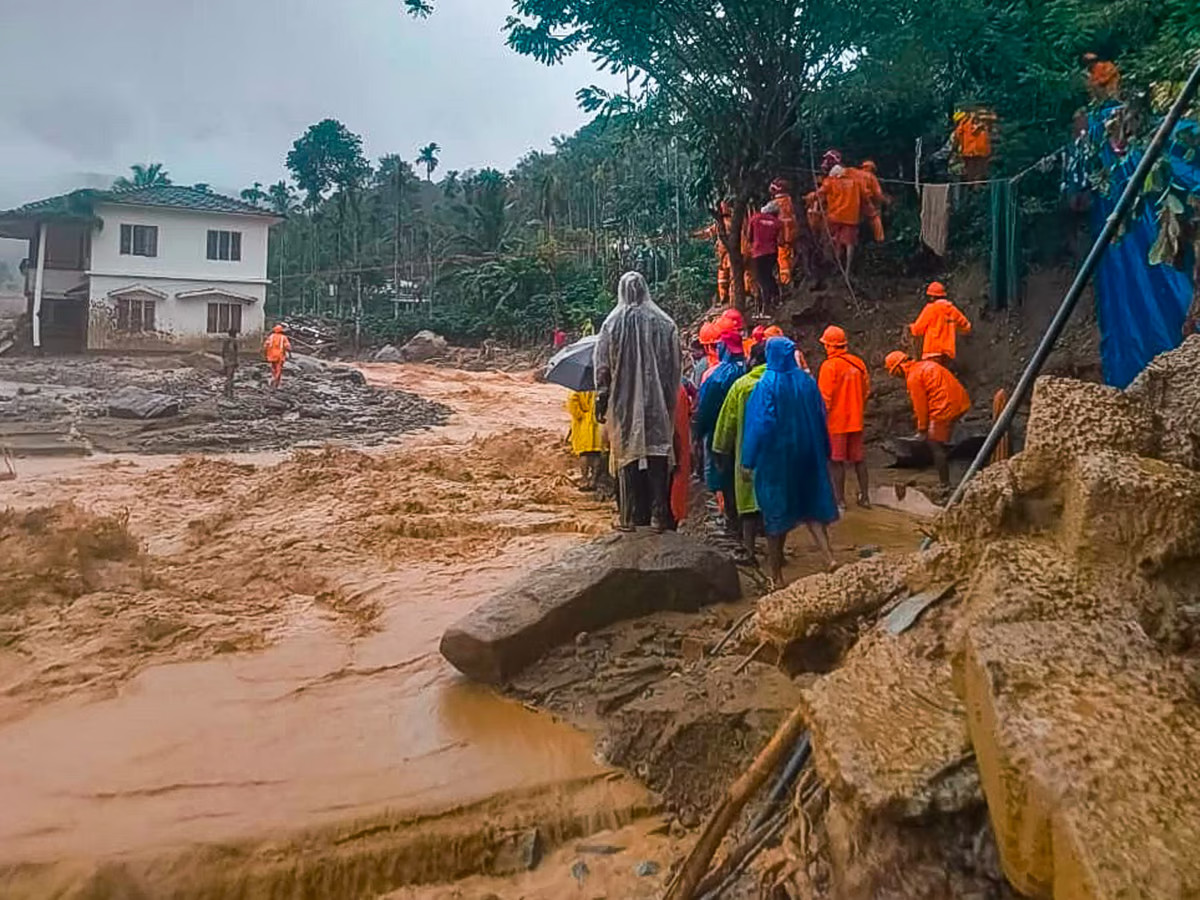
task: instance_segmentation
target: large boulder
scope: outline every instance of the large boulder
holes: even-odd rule
[[[446,339],[429,330],[421,330],[401,349],[400,353],[404,361],[413,362],[420,362],[444,356],[449,348]]]
[[[377,362],[400,362],[404,361],[404,357],[399,349],[390,344],[387,344],[373,354],[373,360]]]
[[[173,397],[134,386],[126,386],[111,395],[107,402],[108,415],[118,418],[135,419],[153,419],[173,416],[179,414],[179,400]]]
[[[647,533],[609,535],[575,548],[555,562],[528,574],[515,584],[491,598],[444,632],[440,647],[442,655],[464,674],[483,682],[502,683],[555,646],[614,623],[664,610],[695,611],[705,604],[734,600],[741,594],[737,569],[729,558],[697,540],[677,533],[658,535]]]
[[[329,368],[327,363],[313,356],[293,353],[285,365],[285,371],[308,375],[315,375],[323,373]]]

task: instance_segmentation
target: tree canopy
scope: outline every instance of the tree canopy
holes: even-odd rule
[[[132,178],[125,176],[118,177],[113,183],[113,189],[125,189],[172,184],[171,180],[162,163],[155,162],[147,164],[134,164],[130,167]]]

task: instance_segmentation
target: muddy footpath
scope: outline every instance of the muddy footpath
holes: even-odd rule
[[[380,442],[330,428],[340,441],[309,448],[305,417],[273,421],[271,429],[295,426],[301,449],[275,450],[275,437],[251,453],[200,456],[163,453],[186,432],[130,431],[121,440],[143,452],[20,459],[18,480],[0,484],[0,874],[0,894],[6,896],[388,896],[396,898],[659,897],[712,802],[795,705],[800,687],[766,660],[743,662],[753,643],[743,628],[716,658],[707,653],[753,605],[748,599],[695,615],[663,614],[606,629],[553,652],[500,693],[465,682],[436,652],[447,625],[526,571],[611,528],[611,508],[576,489],[560,388],[536,384],[530,374],[465,372],[420,365],[364,364],[362,376],[318,376],[379,396],[374,409],[421,409]],[[842,560],[914,546],[920,524],[906,512],[853,510],[834,536]],[[23,403],[71,392],[85,426],[97,374],[82,372],[73,383],[20,394]],[[821,567],[816,553],[799,542],[788,568],[793,578]],[[293,377],[284,390],[302,407],[317,383]],[[745,570],[745,594],[760,593],[755,570]]]

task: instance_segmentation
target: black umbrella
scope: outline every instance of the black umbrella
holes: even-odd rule
[[[598,336],[592,335],[579,340],[555,354],[546,365],[545,380],[575,391],[595,391],[593,360],[594,351]]]

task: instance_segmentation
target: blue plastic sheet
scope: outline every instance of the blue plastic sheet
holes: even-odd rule
[[[1170,265],[1150,265],[1149,254],[1158,234],[1157,209],[1153,202],[1145,203],[1136,219],[1131,219],[1123,236],[1113,242],[1102,259],[1095,280],[1097,310],[1100,329],[1103,377],[1106,383],[1124,389],[1155,355],[1177,347],[1182,342],[1182,328],[1193,294],[1190,256],[1185,272]],[[1095,195],[1092,209],[1093,233],[1098,235],[1143,155],[1139,149],[1121,159],[1104,137],[1104,123],[1112,110],[1094,113],[1090,119],[1092,145],[1100,147],[1100,162],[1112,172],[1107,196]],[[1170,162],[1175,183],[1191,192],[1200,187],[1200,160],[1184,160],[1188,147],[1172,140],[1165,158]],[[1199,127],[1195,121],[1183,120],[1175,132]]]

